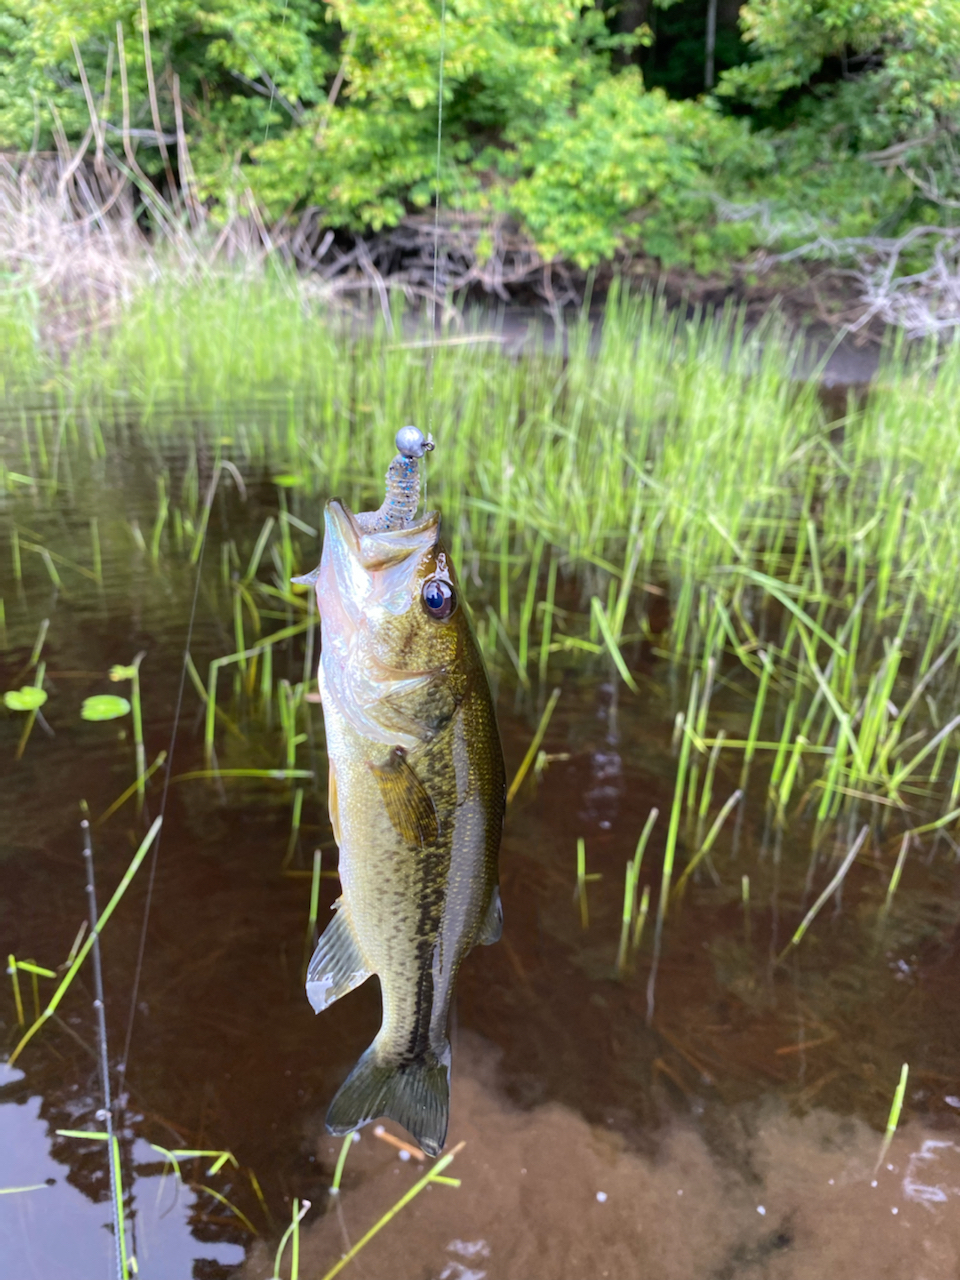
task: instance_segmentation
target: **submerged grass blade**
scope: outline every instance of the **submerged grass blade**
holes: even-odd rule
[[[586,883],[587,879],[586,873],[585,842],[582,837],[578,837],[577,844],[577,863],[576,896],[579,903],[581,926],[585,931],[589,925],[589,916]]]
[[[562,690],[558,687],[553,690],[541,716],[535,735],[506,794],[506,803],[509,805],[515,797],[525,777],[537,755]]]
[[[465,1146],[465,1142],[460,1142],[446,1155],[440,1158],[431,1170],[422,1178],[384,1214],[364,1236],[323,1276],[322,1280],[331,1280],[343,1270],[372,1238],[427,1186],[438,1178]]]
[[[20,761],[25,750],[38,713],[37,708],[28,712],[24,728],[15,751],[15,759]],[[45,661],[39,661],[33,687],[42,690],[45,677],[46,665]],[[41,628],[43,635],[46,629]]]
[[[639,948],[649,910],[650,886],[646,884],[643,889],[633,931],[631,942],[632,949],[635,951]]]
[[[635,693],[639,693],[639,689],[623,658],[620,648],[615,637],[604,607],[599,598],[595,596],[591,600],[591,611],[611,657],[619,673],[630,690]]]
[[[661,890],[657,911],[657,929],[659,937],[667,911],[677,840],[679,829],[685,783],[692,741],[690,730],[693,726],[699,686],[699,673],[695,672],[692,679],[687,712],[681,741],[674,794],[669,823],[662,873]]]
[[[843,881],[859,852],[869,832],[869,826],[864,824],[856,840],[833,877],[803,919],[791,939],[778,958],[778,963],[782,961],[792,946],[797,946],[819,912]]]
[[[280,1269],[282,1258],[288,1242],[292,1240],[291,1255],[290,1280],[298,1280],[299,1270],[299,1227],[302,1219],[311,1206],[311,1202],[305,1199],[302,1203],[295,1197],[292,1203],[292,1212],[291,1221],[281,1237],[276,1253],[273,1275],[273,1280],[280,1280]]]
[[[636,908],[636,874],[634,861],[630,860],[626,864],[623,908],[622,913],[621,930],[616,963],[617,971],[622,975],[625,971],[629,946],[630,930]]]
[[[305,982],[311,954],[317,939],[317,924],[319,901],[319,893],[322,863],[322,850],[318,848],[314,850],[313,859],[309,908],[307,929],[305,939],[301,981]]]
[[[904,1063],[901,1068],[901,1072],[890,1110],[883,1140],[876,1164],[874,1172],[878,1172],[887,1154],[899,1122],[903,1104],[909,1071],[908,1063]]]
[[[94,825],[98,826],[109,819],[115,813],[135,794],[140,794],[147,780],[165,763],[168,754],[164,749],[158,755],[154,762],[95,820]]]
[[[348,1152],[356,1137],[355,1133],[349,1133],[344,1138],[335,1168],[333,1179],[329,1190],[332,1195],[339,1194],[341,1181]]]
[[[7,1062],[12,1065],[45,1021],[53,1015],[87,956],[122,898],[159,832],[163,819],[159,816],[154,822],[134,856],[115,892],[98,918],[96,931],[87,937],[40,1018],[35,1021],[15,1047]]]
[[[883,917],[888,913],[902,874],[911,841],[911,833],[907,832],[903,836],[893,872],[888,887],[882,911]]]
[[[743,575],[761,586],[768,594],[793,614],[804,628],[828,646],[841,657],[847,657],[847,650],[807,614],[787,592],[778,580],[760,572],[743,566],[723,566],[721,571]]]
[[[699,691],[699,672],[694,672],[691,682],[687,711],[681,729],[680,751],[668,830],[657,910],[652,963],[647,985],[647,1026],[652,1025],[654,1012],[656,979],[658,970],[664,923],[666,916],[684,792],[685,781],[692,739],[692,732]]]
[[[119,1268],[123,1280],[128,1280],[131,1270],[131,1257],[128,1252],[126,1225],[124,1211],[122,1169],[119,1141],[116,1135],[111,1134],[109,1139],[112,1180],[114,1192],[114,1207],[115,1230],[117,1234],[117,1245],[119,1252]]]
[[[204,1192],[212,1197],[231,1211],[236,1218],[254,1235],[259,1235],[258,1231],[243,1212],[221,1193],[206,1185],[197,1183],[196,1189]],[[309,1207],[309,1201],[306,1206]]]
[[[722,828],[723,824],[730,812],[740,800],[743,793],[739,788],[727,800],[720,810],[705,839],[684,871],[673,890],[673,898],[677,901],[681,897],[686,884],[700,862],[708,856]]]
[[[18,966],[14,955],[12,953],[8,955],[8,967],[7,971],[11,978],[18,1025],[23,1026],[25,1022],[24,1012],[20,987],[18,973]]]

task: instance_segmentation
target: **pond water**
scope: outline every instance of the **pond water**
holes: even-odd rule
[[[345,1275],[469,1280],[536,1277],[820,1277],[827,1274],[947,1280],[960,1273],[960,877],[952,841],[931,839],[907,865],[890,913],[882,912],[892,861],[881,835],[782,963],[777,959],[856,834],[855,819],[812,858],[809,820],[775,831],[759,774],[681,903],[670,907],[653,984],[653,922],[677,764],[674,723],[687,687],[678,667],[647,642],[626,651],[639,694],[629,693],[612,668],[571,651],[552,656],[544,685],[519,689],[505,655],[491,656],[509,778],[524,756],[551,688],[561,689],[539,761],[509,807],[501,857],[505,931],[499,946],[478,949],[463,967],[453,1016],[454,1086],[446,1175],[461,1182],[426,1186],[345,1268]],[[183,777],[205,771],[203,701],[187,678],[173,749],[172,777],[155,867],[148,856],[103,932],[104,982],[130,1246],[150,1280],[267,1278],[295,1200],[310,1203],[299,1229],[299,1275],[319,1280],[427,1170],[369,1127],[349,1149],[339,1195],[328,1191],[342,1143],[324,1134],[327,1102],[380,1023],[377,984],[369,983],[316,1018],[303,993],[313,850],[321,850],[320,923],[338,893],[326,803],[321,710],[305,687],[292,759],[307,778]],[[97,821],[136,777],[130,719],[91,724],[79,716],[85,697],[119,691],[106,674],[139,653],[146,761],[171,748],[187,640],[197,671],[237,649],[230,540],[245,567],[266,515],[279,516],[278,491],[266,475],[246,475],[245,497],[224,483],[212,508],[191,629],[196,569],[168,530],[152,556],[156,455],[132,439],[124,456],[77,476],[57,502],[26,486],[0,501],[1,688],[32,683],[31,656],[43,621],[46,703],[18,760],[24,714],[0,713],[0,949],[59,972],[87,915],[79,805],[90,811],[101,908],[115,888],[161,803],[163,769],[150,781],[142,815],[133,797],[103,822]],[[0,1077],[0,1258],[4,1275],[51,1280],[112,1274],[112,1220],[104,1142],[57,1133],[102,1129],[92,977],[87,964],[52,1017]],[[276,681],[297,685],[316,660],[303,627],[273,650],[270,701],[258,696],[263,666],[220,674],[215,764],[220,771],[288,767]],[[639,946],[617,973],[625,868],[652,807],[659,810],[637,886],[651,886],[651,914]],[[710,730],[745,737],[753,704],[723,671],[710,708]],[[320,505],[300,503],[292,527],[297,571],[315,563]],[[9,978],[0,998],[0,1037],[9,1057],[23,1031]],[[309,621],[280,597],[260,610],[264,634]],[[900,1124],[881,1160],[882,1136],[904,1062],[910,1066]],[[714,786],[718,804],[737,788],[740,768],[721,754]],[[30,972],[18,971],[26,1024],[36,1012]],[[103,582],[91,570],[90,517],[97,516]],[[578,896],[576,843],[583,837],[588,878]],[[479,601],[486,589],[481,565],[465,581]],[[179,1179],[167,1163],[166,1151],[204,1151],[179,1158]],[[694,836],[683,830],[677,860],[686,863]],[[170,476],[183,478],[185,459],[168,455]],[[40,976],[39,1009],[56,985]],[[257,577],[269,584],[274,565],[266,556]]]

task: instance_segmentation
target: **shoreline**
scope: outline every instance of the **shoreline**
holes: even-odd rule
[[[232,273],[254,281],[277,269],[296,289],[302,306],[320,303],[362,325],[381,313],[389,332],[401,298],[406,326],[421,332],[427,315],[468,330],[478,321],[504,338],[507,349],[519,350],[534,332],[547,346],[586,312],[597,327],[612,297],[624,290],[662,297],[668,312],[685,311],[689,318],[736,308],[749,330],[773,316],[781,317],[791,338],[806,334],[808,350],[803,363],[810,371],[833,345],[823,380],[827,386],[870,382],[890,336],[907,332],[872,316],[847,272],[821,262],[736,261],[724,275],[699,276],[691,269],[664,269],[657,260],[627,253],[589,273],[561,261],[545,262],[519,228],[502,219],[478,220],[447,210],[440,224],[438,268],[435,276],[433,220],[413,216],[391,230],[367,237],[322,226],[313,210],[293,221],[268,225],[251,197],[247,209],[204,211],[201,221],[189,223],[145,213],[161,197],[85,161],[32,160],[0,152],[0,269],[6,277],[0,320],[16,321],[17,308],[34,300],[40,340],[66,351],[83,336],[109,328],[139,291]],[[484,236],[493,247],[484,263],[476,255]],[[907,335],[908,345],[925,339]]]

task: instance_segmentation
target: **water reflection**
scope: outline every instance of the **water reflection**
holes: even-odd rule
[[[64,1152],[65,1139],[55,1139],[59,1160],[52,1155],[49,1127],[42,1116],[43,1098],[29,1094],[16,1102],[0,1102],[0,1187],[34,1187],[38,1189],[0,1195],[0,1257],[3,1275],[23,1280],[76,1280],[110,1276],[114,1269],[113,1230],[105,1158],[99,1151],[85,1163],[82,1189],[76,1185],[75,1157]],[[155,1280],[215,1279],[232,1272],[245,1256],[241,1246],[220,1241],[199,1242],[193,1233],[196,1195],[179,1187],[175,1178],[160,1176],[158,1153],[142,1138],[129,1144],[126,1163],[158,1171],[136,1174],[128,1188],[128,1207],[133,1210],[136,1254],[142,1276]],[[0,1087],[22,1083],[24,1075],[4,1067]]]

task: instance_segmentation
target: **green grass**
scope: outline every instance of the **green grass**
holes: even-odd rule
[[[960,347],[947,349],[934,372],[933,350],[910,355],[894,347],[870,403],[829,430],[814,387],[790,380],[791,342],[773,319],[749,335],[736,312],[686,321],[650,296],[614,296],[595,345],[586,322],[569,329],[567,359],[532,339],[529,357],[517,361],[489,342],[410,350],[381,329],[323,317],[288,280],[277,277],[246,283],[223,276],[198,286],[168,284],[137,297],[114,330],[80,346],[60,365],[37,347],[29,370],[5,351],[7,396],[24,405],[22,431],[9,432],[5,473],[63,483],[61,440],[84,440],[93,452],[120,445],[133,420],[157,443],[205,429],[242,466],[267,464],[302,496],[340,489],[367,498],[385,466],[395,425],[409,420],[432,426],[440,446],[430,461],[430,492],[460,522],[450,539],[495,553],[501,598],[492,600],[526,667],[538,580],[525,571],[545,553],[559,553],[561,571],[594,572],[604,642],[619,644],[643,582],[666,579],[678,607],[671,637],[676,648],[696,648],[701,621],[715,596],[729,606],[734,626],[744,605],[776,579],[783,607],[811,615],[824,603],[826,627],[810,618],[813,634],[828,635],[835,605],[868,565],[877,585],[867,612],[884,619],[902,605],[907,578],[917,579],[920,618],[953,616],[951,591],[960,551],[951,516],[952,477],[960,467],[953,410],[960,373]],[[163,489],[150,541],[155,559],[174,498]],[[508,604],[526,579],[520,635]],[[605,605],[611,580],[616,604],[609,619]],[[194,539],[206,522],[192,518]]]
[[[91,932],[71,962],[52,997],[43,1011],[35,1020],[17,1043],[7,1060],[12,1065],[32,1038],[55,1012],[86,958],[119,903],[157,836],[162,824],[162,818],[158,817],[154,821],[135,854],[120,883],[98,918],[96,930]]]
[[[957,722],[945,714],[955,686],[960,538],[953,502],[960,485],[960,434],[955,429],[960,345],[888,348],[873,392],[829,423],[814,385],[791,378],[799,346],[774,315],[751,331],[733,308],[711,316],[671,311],[654,295],[613,291],[599,328],[584,319],[571,325],[562,344],[530,336],[521,359],[491,341],[411,344],[374,321],[325,313],[304,284],[280,273],[177,280],[173,273],[135,296],[113,325],[55,356],[44,343],[34,300],[9,293],[0,304],[0,371],[8,403],[0,486],[57,498],[74,485],[82,457],[94,468],[135,434],[157,453],[157,506],[146,537],[134,526],[129,536],[155,566],[172,554],[196,564],[220,480],[267,471],[276,479],[277,509],[240,550],[231,542],[218,548],[237,649],[213,661],[207,687],[206,747],[211,760],[218,725],[231,724],[217,703],[217,672],[237,667],[239,687],[274,701],[271,645],[309,622],[288,577],[316,562],[318,499],[338,490],[355,505],[376,502],[395,427],[410,420],[433,430],[439,445],[429,464],[429,494],[444,509],[446,537],[458,565],[473,563],[481,587],[477,629],[488,660],[540,704],[555,656],[607,667],[635,695],[637,646],[642,640],[700,678],[703,697],[683,731],[694,736],[671,822],[674,848],[682,815],[706,832],[718,759],[739,752],[742,788],[770,763],[766,743],[775,725],[771,803],[779,826],[813,813],[821,839],[850,801],[864,795],[903,808],[918,789],[935,795],[945,767],[957,778]],[[101,581],[103,517],[91,526],[90,564],[67,561],[13,528],[10,553],[19,581],[24,550],[40,554],[53,583],[77,574]],[[737,681],[755,707],[744,738],[707,739],[714,680]],[[281,685],[277,701],[288,770],[296,763],[298,686]],[[187,473],[175,477],[164,461],[179,449],[189,457]],[[410,334],[418,322],[395,306],[394,333]],[[651,606],[666,597],[670,618],[655,630]],[[261,639],[262,617],[286,618],[287,626]],[[199,461],[197,434],[215,455],[213,470]]]
[[[0,300],[0,375],[8,404],[0,447],[0,488],[36,503],[69,504],[134,442],[152,453],[156,468],[156,507],[120,532],[108,511],[83,511],[90,530],[66,558],[36,542],[26,517],[8,530],[14,582],[37,570],[65,591],[97,586],[119,537],[160,575],[173,562],[192,573],[208,540],[205,585],[232,632],[234,652],[213,656],[205,683],[190,658],[187,673],[206,710],[204,738],[210,778],[252,770],[240,726],[258,717],[276,739],[276,768],[292,780],[304,762],[313,651],[304,654],[303,681],[274,678],[274,646],[311,629],[308,599],[289,579],[317,563],[321,499],[337,491],[355,506],[378,504],[395,428],[409,420],[434,433],[438,447],[428,463],[429,500],[443,509],[446,541],[466,583],[480,642],[496,682],[508,682],[537,734],[511,788],[512,800],[535,759],[557,699],[548,693],[571,665],[620,682],[623,698],[645,697],[641,652],[670,659],[675,700],[677,772],[656,910],[655,948],[659,950],[669,899],[703,871],[730,879],[724,851],[737,837],[741,800],[766,804],[770,830],[845,853],[869,805],[870,847],[887,865],[889,904],[922,834],[947,848],[960,792],[960,719],[952,715],[958,693],[960,533],[953,506],[960,487],[960,342],[913,347],[891,341],[869,397],[850,397],[841,419],[829,421],[815,383],[794,378],[801,346],[774,314],[751,330],[732,307],[711,315],[669,309],[653,294],[611,293],[601,324],[580,318],[554,343],[531,333],[519,358],[504,344],[449,331],[434,345],[398,303],[392,323],[325,312],[305,284],[282,274],[177,279],[172,272],[66,353],[49,348],[33,298],[8,294]],[[263,477],[273,480],[273,511],[221,537],[213,503]],[[652,903],[637,866],[626,874],[618,968],[624,970]],[[739,697],[740,723],[719,725],[716,704],[732,690]],[[303,791],[293,792],[287,866],[296,851]],[[586,870],[581,856],[578,896],[586,918]],[[237,769],[218,768],[232,751]]]

